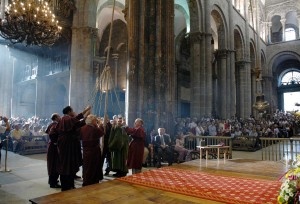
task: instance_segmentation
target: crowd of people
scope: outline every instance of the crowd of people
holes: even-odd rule
[[[141,172],[142,167],[153,162],[156,167],[160,168],[164,159],[170,166],[174,161],[182,162],[191,160],[191,150],[185,148],[185,139],[188,135],[215,136],[228,136],[233,137],[240,136],[263,137],[290,137],[294,135],[299,123],[299,118],[293,114],[278,111],[271,116],[258,119],[251,117],[244,119],[239,119],[235,117],[225,120],[217,119],[206,117],[200,119],[194,118],[177,118],[175,122],[174,134],[166,134],[165,128],[158,128],[158,130],[153,130],[146,134],[143,125],[143,120],[139,118],[135,120],[133,129],[127,126],[124,118],[120,115],[116,115],[111,119],[107,116],[100,118],[90,113],[91,107],[87,108],[77,115],[69,105],[62,110],[63,116],[61,116],[57,113],[52,114],[51,119],[42,119],[34,117],[28,119],[14,118],[8,119],[5,117],[1,118],[3,124],[0,128],[0,134],[5,136],[4,132],[13,142],[13,151],[17,153],[22,143],[22,136],[39,136],[43,135],[48,142],[47,164],[49,179],[49,184],[51,188],[60,188],[64,191],[74,188],[74,180],[79,169],[82,165],[82,170],[83,186],[99,183],[105,175],[109,175],[110,171],[115,172],[112,176],[119,177],[126,176],[131,168],[133,174]],[[103,176],[103,167],[105,167],[105,173]]]

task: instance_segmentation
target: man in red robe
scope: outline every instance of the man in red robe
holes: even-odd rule
[[[58,171],[60,175],[62,191],[69,190],[75,188],[74,183],[74,178],[76,174],[79,170],[79,168],[82,164],[82,158],[80,140],[79,141],[80,128],[85,125],[85,121],[80,119],[83,119],[85,114],[89,114],[91,107],[86,108],[83,112],[77,115],[69,105],[63,109],[63,116],[58,124],[58,128],[57,129],[59,133],[58,145],[59,153],[59,160]]]
[[[125,131],[131,136],[132,140],[129,145],[128,157],[127,164],[128,168],[131,169],[133,174],[141,172],[143,160],[144,149],[145,137],[146,139],[145,132],[143,126],[143,120],[139,118],[138,117],[135,121],[135,127],[133,128],[125,127]]]
[[[57,125],[61,118],[60,117],[58,113],[53,113],[55,114],[52,114],[51,118],[53,122],[47,127],[46,132],[48,134],[49,138],[47,156],[47,167],[49,179],[48,182],[50,186],[50,188],[61,188],[61,187],[58,183],[59,174],[57,170],[58,162],[58,153],[57,144],[58,138]]]
[[[99,183],[99,181],[103,179],[103,174],[101,160],[101,154],[100,139],[104,134],[103,127],[100,121],[98,122],[100,126],[101,127],[98,126],[97,121],[97,117],[94,115],[88,115],[86,119],[86,125],[81,128],[80,133],[81,138],[82,142],[83,152],[83,186]]]

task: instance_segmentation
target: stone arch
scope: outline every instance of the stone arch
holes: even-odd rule
[[[190,15],[190,23],[191,33],[195,32],[204,31],[204,16],[203,7],[200,1],[194,0],[189,0],[188,3]]]
[[[104,2],[99,1],[99,2],[96,15],[96,26],[98,29],[98,36],[100,40],[102,39],[104,31],[111,22],[113,2],[111,1],[107,1],[103,3]],[[116,2],[115,7],[114,16],[113,20],[116,21],[116,20],[120,20],[126,24],[127,24],[126,20],[125,22],[124,13],[121,11],[125,9],[125,5],[117,1]]]
[[[277,53],[274,55],[269,57],[270,59],[268,65],[268,69],[274,74],[275,74],[281,71],[278,69],[278,65],[283,61],[291,60],[295,60],[300,62],[300,55],[298,53],[290,51],[282,51],[284,52]]]
[[[260,54],[261,62],[261,67],[263,72],[265,73],[266,71],[266,67],[267,69],[266,64],[266,56],[264,50],[261,50]]]
[[[257,61],[256,48],[255,44],[253,40],[254,39],[251,39],[250,44],[250,60],[251,64],[250,62],[251,69],[255,69],[257,65]]]
[[[95,27],[96,21],[97,3],[97,1],[95,0],[80,0],[82,1],[77,1],[76,4],[77,9],[76,10],[73,17],[73,26],[78,27],[84,27],[88,26],[91,27]]]
[[[241,30],[239,26],[235,26],[237,27],[234,30],[234,41],[235,57],[235,61],[239,61],[243,60],[245,56],[244,57],[245,43],[244,38]]]
[[[214,32],[218,34],[217,35],[218,49],[226,49],[228,46],[228,30],[226,22],[226,19],[223,13],[221,8],[217,5],[214,5],[212,10],[211,13],[212,20],[213,20],[216,26],[217,31]],[[216,42],[216,39],[215,40]]]

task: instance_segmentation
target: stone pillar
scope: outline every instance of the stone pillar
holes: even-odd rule
[[[128,56],[127,79],[126,102],[125,113],[127,121],[127,125],[128,124],[133,122],[137,116],[137,98],[138,100],[137,93],[138,95],[137,88],[138,84],[137,83],[138,58],[139,48],[138,50],[139,42],[139,21],[140,17],[139,10],[140,2],[133,0],[128,0],[126,6],[125,5],[126,11],[126,16],[128,31]]]
[[[0,45],[0,51],[2,58],[1,58],[0,81],[1,82],[0,91],[1,94],[0,101],[1,106],[0,111],[0,115],[7,116],[5,117],[10,117],[12,116],[12,112],[15,113],[12,107],[14,90],[14,78],[15,64],[16,58],[12,56],[10,51],[8,47],[4,45]]]
[[[297,35],[296,38],[299,39],[300,37],[300,15],[297,16],[298,22],[298,32],[295,34]]]
[[[81,112],[86,106],[92,104],[88,104],[91,99],[91,95],[93,91],[94,86],[92,78],[93,70],[93,39],[96,33],[96,29],[91,27],[72,27],[72,38],[70,70],[70,78],[69,103],[73,108],[77,112]]]
[[[282,42],[286,41],[285,40],[285,25],[286,19],[281,19],[280,21],[282,25]]]
[[[230,118],[230,117],[235,115],[236,111],[236,88],[235,67],[235,61],[234,40],[234,24],[231,22],[234,22],[233,16],[234,10],[232,6],[230,4],[231,2],[229,1],[228,11],[229,15],[229,36],[228,40],[229,40],[228,46],[228,50],[227,71],[227,107],[226,118]]]
[[[227,50],[218,50],[218,89],[219,93],[218,102],[219,116],[222,118],[226,118],[227,113],[226,115],[227,109],[226,111],[227,105],[227,85],[226,81],[228,80],[227,77]]]
[[[190,36],[191,58],[191,110],[191,116],[194,117],[199,117],[202,112],[203,114],[203,110],[205,106],[205,102],[204,95],[206,93],[205,86],[204,71],[205,71],[203,65],[202,67],[200,66],[199,53],[200,53],[200,60],[204,54],[200,52],[200,43],[201,37],[202,39],[200,32],[195,32],[190,34],[189,38]],[[202,76],[202,78],[199,77]]]
[[[212,115],[213,107],[213,94],[212,67],[212,44],[211,46],[212,35],[206,33],[205,36],[205,41],[203,47],[205,47],[203,52],[205,53],[205,63],[204,67],[205,71],[205,76],[204,76],[206,84],[205,85],[206,89],[205,94],[205,109],[203,113],[208,116],[210,116]]]
[[[114,86],[117,90],[119,88],[118,85],[118,64],[119,54],[112,54],[112,59],[113,59],[115,64],[113,65],[115,66],[114,69]]]
[[[272,43],[272,22],[267,22],[267,39],[266,39],[268,43],[268,44]]]

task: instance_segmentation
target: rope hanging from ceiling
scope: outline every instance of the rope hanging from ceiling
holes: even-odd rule
[[[95,114],[99,115],[100,116],[103,110],[103,115],[104,119],[107,114],[108,109],[110,104],[111,105],[113,110],[115,105],[114,102],[114,97],[115,97],[118,109],[118,113],[122,112],[121,111],[120,105],[117,93],[116,92],[114,83],[112,79],[111,68],[109,65],[111,46],[111,41],[113,29],[113,22],[115,7],[115,0],[113,0],[113,4],[112,11],[111,21],[109,33],[109,37],[108,46],[105,65],[103,70],[101,74],[100,71],[100,67],[97,71],[97,76],[95,86],[93,91],[89,100],[91,105],[94,106]],[[104,111],[102,108],[103,104],[104,101]]]

